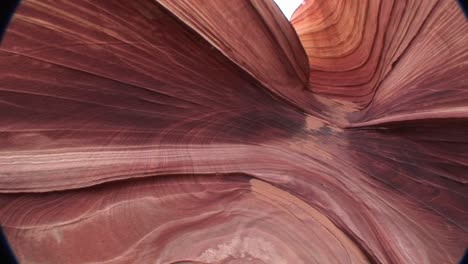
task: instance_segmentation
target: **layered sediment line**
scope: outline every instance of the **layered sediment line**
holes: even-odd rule
[[[295,13],[290,24],[272,1],[119,1],[22,1],[0,45],[0,223],[20,263],[457,263],[468,243],[468,111],[468,24],[455,1],[306,1]]]

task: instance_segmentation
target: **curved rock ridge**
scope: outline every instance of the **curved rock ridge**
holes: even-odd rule
[[[18,255],[24,262],[87,263],[117,263],[130,262],[175,263],[186,260],[202,263],[218,263],[224,261],[235,263],[281,263],[300,262],[306,258],[321,262],[332,260],[336,262],[343,260],[362,262],[366,259],[362,252],[348,237],[320,212],[294,196],[269,184],[240,175],[227,176],[183,176],[157,177],[112,183],[79,190],[42,194],[27,194],[3,198],[1,214],[6,216],[3,222],[12,239],[12,246],[22,248]],[[38,217],[34,216],[44,210],[62,213]],[[326,239],[331,243],[323,243],[319,240],[311,240],[310,236]]]
[[[468,24],[454,1],[306,1],[294,14],[291,26],[272,1],[168,1],[162,0],[114,1],[24,0],[17,10],[0,47],[0,222],[20,263],[458,263],[468,243],[468,63]]]

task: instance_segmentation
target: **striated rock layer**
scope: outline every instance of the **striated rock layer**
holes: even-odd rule
[[[308,0],[296,11],[290,24],[272,1],[189,1],[115,0],[111,1],[27,0],[21,2],[0,47],[0,222],[20,263],[458,263],[468,242],[468,24],[455,1],[335,1]]]

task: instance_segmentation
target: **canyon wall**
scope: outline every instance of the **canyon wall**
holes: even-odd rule
[[[20,263],[458,263],[468,243],[468,22],[454,0],[416,1],[306,0],[293,15],[291,24],[272,1],[158,0],[114,1],[24,0],[17,9],[0,47],[0,223]]]

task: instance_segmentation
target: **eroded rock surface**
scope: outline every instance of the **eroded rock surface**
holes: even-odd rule
[[[0,223],[21,263],[457,263],[468,243],[468,74],[468,23],[454,1],[306,1],[294,14],[291,25],[271,1],[149,1],[42,1],[24,0],[17,11],[0,48]]]

